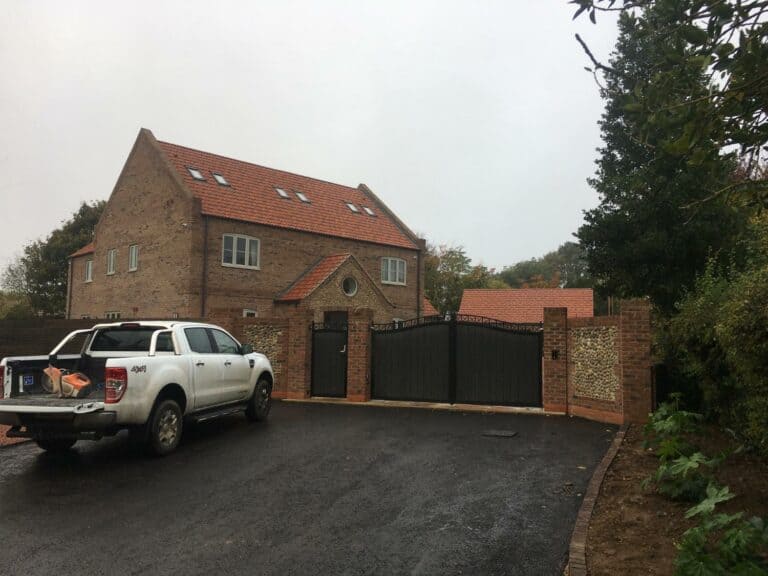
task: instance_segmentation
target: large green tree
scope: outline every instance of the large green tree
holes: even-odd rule
[[[575,16],[587,13],[594,24],[600,11],[619,11],[622,17],[635,16],[653,26],[656,36],[669,40],[668,48],[651,55],[653,82],[650,87],[641,86],[636,99],[629,95],[629,101],[639,113],[636,123],[638,138],[644,142],[646,133],[655,133],[657,145],[687,155],[695,163],[706,157],[697,144],[700,139],[712,139],[722,148],[739,151],[747,178],[726,182],[715,182],[707,187],[712,197],[721,196],[743,200],[752,205],[768,206],[768,177],[761,167],[766,158],[768,138],[768,3],[764,0],[570,0],[578,6]],[[687,76],[692,68],[700,70],[708,90],[692,92],[677,81],[680,75]],[[681,130],[659,135],[656,125],[668,111],[680,112]],[[627,69],[600,62],[576,34],[594,64],[595,71],[611,76],[627,76]]]
[[[89,203],[82,203],[77,211],[66,221],[43,240],[37,240],[24,247],[22,255],[9,265],[3,273],[2,284],[6,291],[23,298],[30,309],[39,315],[54,316],[63,314],[66,306],[66,293],[68,273],[68,256],[72,253],[92,240],[94,229],[105,206],[104,201]]]
[[[585,224],[577,231],[596,285],[602,292],[621,297],[648,296],[662,313],[672,313],[675,304],[705,266],[708,258],[728,254],[745,222],[742,213],[711,191],[723,189],[732,182],[736,167],[735,156],[724,152],[722,144],[723,120],[709,114],[707,95],[710,91],[705,63],[695,58],[685,28],[669,28],[675,9],[673,1],[646,4],[641,10],[622,12],[619,19],[619,38],[604,75],[605,83],[601,91],[607,105],[600,124],[604,145],[600,148],[597,173],[589,182],[600,195],[600,206],[585,213]],[[685,96],[691,106],[659,106],[664,97],[671,94]],[[675,74],[661,73],[673,64]]]

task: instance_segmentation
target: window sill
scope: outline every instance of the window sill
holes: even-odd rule
[[[381,283],[385,285],[398,286],[403,286],[403,287],[407,286],[407,283],[394,282],[386,281],[381,281]]]
[[[224,267],[253,270],[260,270],[260,266],[254,266],[240,265],[221,262],[221,266]]]
[[[108,272],[107,271],[106,276],[114,276],[115,274],[115,272]]]
[[[137,268],[133,268],[135,269],[128,269],[128,272],[135,272],[139,269]]]

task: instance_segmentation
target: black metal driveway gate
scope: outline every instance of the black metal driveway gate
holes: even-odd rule
[[[513,324],[482,317],[458,315],[448,319],[436,316],[389,324],[372,325],[372,397],[380,399],[527,406],[541,406],[542,324]]]
[[[334,324],[313,324],[312,329],[311,393],[313,396],[346,397],[347,363],[347,324],[332,323]]]

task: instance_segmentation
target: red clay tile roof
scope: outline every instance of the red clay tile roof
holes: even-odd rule
[[[593,289],[574,289],[543,288],[539,289],[464,289],[459,314],[483,316],[509,322],[527,323],[543,321],[543,311],[545,307],[568,307],[568,317],[593,317]]]
[[[94,243],[92,242],[75,251],[69,256],[70,258],[80,256],[91,253],[95,251]]]
[[[158,141],[160,147],[192,193],[202,201],[203,214],[327,235],[413,249],[418,249],[412,239],[361,189],[332,183],[184,147],[170,143]],[[196,180],[188,173],[187,166],[201,171],[206,181]],[[213,177],[213,173],[222,174],[231,186],[221,186]],[[283,188],[290,195],[290,199],[282,199],[276,192],[275,187]],[[293,191],[304,193],[312,203],[302,203]],[[360,212],[354,213],[346,205],[347,201],[355,204]],[[376,217],[364,213],[363,206],[372,209]]]
[[[321,285],[345,262],[352,256],[347,253],[324,257],[311,267],[290,286],[285,293],[276,298],[277,301],[297,301],[302,300],[308,296]]]
[[[438,312],[429,300],[425,296],[422,301],[422,316],[438,315]]]

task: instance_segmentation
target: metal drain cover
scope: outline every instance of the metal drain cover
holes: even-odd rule
[[[517,436],[518,433],[516,431],[506,430],[487,430],[481,434],[486,437],[507,438],[511,438]]]

